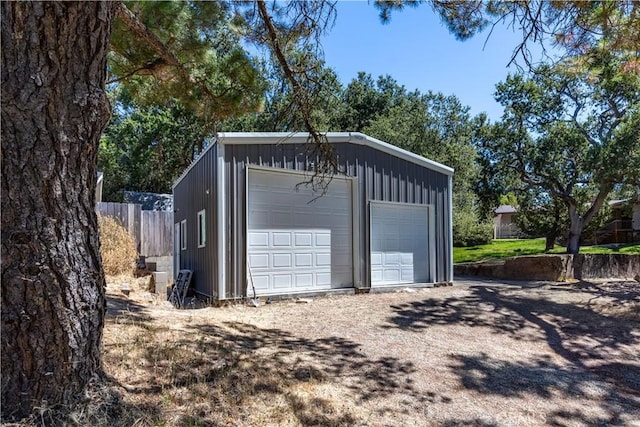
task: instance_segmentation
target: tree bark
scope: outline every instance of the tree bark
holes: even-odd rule
[[[545,247],[545,252],[548,252],[554,249],[555,243],[558,234],[555,230],[546,234]]]
[[[101,369],[101,343],[105,309],[105,283],[100,260],[95,200],[97,157],[100,136],[110,114],[105,89],[107,56],[114,2],[2,2],[2,118],[1,244],[2,254],[1,277],[2,331],[1,380],[2,416],[4,420],[22,418],[38,408],[72,404],[84,397],[87,384]]]
[[[582,231],[584,224],[583,219],[578,212],[576,202],[572,200],[568,203],[568,210],[570,222],[568,239],[567,240],[567,246],[566,250],[568,254],[578,254],[580,246],[580,239]]]
[[[600,185],[599,190],[594,200],[587,211],[583,216],[580,215],[577,208],[577,202],[573,199],[566,201],[569,213],[570,223],[569,234],[567,244],[567,253],[572,254],[578,254],[580,247],[580,239],[582,232],[585,227],[598,212],[602,207],[607,196],[612,191],[613,185],[608,182],[602,182]]]

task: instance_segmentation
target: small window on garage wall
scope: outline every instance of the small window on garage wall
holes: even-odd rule
[[[197,215],[198,227],[198,248],[205,247],[206,243],[206,223],[205,210],[200,210]]]
[[[182,220],[180,224],[180,229],[181,247],[182,251],[187,249],[187,222],[186,220]]]

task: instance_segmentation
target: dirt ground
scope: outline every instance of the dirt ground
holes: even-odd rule
[[[104,341],[105,368],[120,395],[111,415],[123,425],[348,426],[544,426],[619,425],[640,426],[640,282],[516,283],[458,280],[453,287],[415,289],[384,293],[312,298],[311,302],[280,302],[256,307],[241,305],[178,310],[138,288],[125,298],[116,279],[108,287],[109,302]]]

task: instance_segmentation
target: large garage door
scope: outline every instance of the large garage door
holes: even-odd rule
[[[411,283],[430,283],[429,226],[429,207],[425,205],[415,205],[391,203],[370,202],[371,269],[371,287]]]
[[[320,197],[309,188],[302,185],[295,187],[306,178],[300,174],[250,169],[248,179],[248,222],[247,227],[249,268],[258,294],[263,295],[324,290],[353,286],[352,215],[351,180],[334,178],[330,184],[327,193]]]

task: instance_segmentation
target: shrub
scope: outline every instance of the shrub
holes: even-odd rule
[[[133,274],[135,269],[136,261],[138,256],[135,241],[132,235],[114,218],[98,215],[98,220],[101,246],[100,249],[103,267],[105,274],[110,275]]]
[[[492,241],[493,235],[493,226],[491,222],[487,221],[483,222],[478,219],[476,215],[463,212],[454,212],[453,219],[453,245],[459,247],[474,246],[489,243]]]

